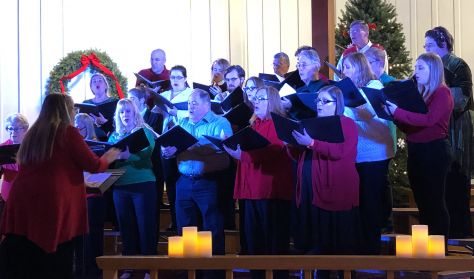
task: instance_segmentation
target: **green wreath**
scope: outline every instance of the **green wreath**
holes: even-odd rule
[[[61,93],[60,84],[60,79],[76,71],[82,67],[81,59],[84,55],[88,56],[92,53],[94,53],[103,65],[113,73],[117,79],[122,90],[126,95],[127,89],[127,80],[121,73],[116,63],[104,52],[94,49],[88,49],[90,50],[75,51],[70,53],[60,60],[58,64],[56,64],[50,73],[49,79],[46,84],[45,93],[47,95],[53,93]],[[101,70],[91,63],[89,67],[92,74],[98,72],[103,73],[109,84],[109,93],[111,97],[119,98],[117,88],[115,83],[110,76],[105,74]],[[67,85],[69,81],[68,79],[64,79],[63,81],[65,92],[69,92]]]

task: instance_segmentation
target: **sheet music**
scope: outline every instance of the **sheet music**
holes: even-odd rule
[[[296,93],[296,90],[286,83],[284,83],[284,84],[280,90],[279,89],[279,93],[280,97],[285,97],[292,94]]]
[[[103,184],[112,174],[111,172],[95,173],[93,174],[88,172],[84,172],[84,180],[87,187],[96,187],[96,188]]]

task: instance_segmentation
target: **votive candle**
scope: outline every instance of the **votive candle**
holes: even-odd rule
[[[396,256],[399,257],[412,257],[412,237],[409,235],[397,235],[396,238]]]

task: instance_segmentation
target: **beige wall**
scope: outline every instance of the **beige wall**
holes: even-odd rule
[[[44,92],[44,86],[52,68],[63,57],[72,51],[96,48],[106,52],[118,65],[131,84],[135,83],[134,72],[149,66],[149,55],[152,49],[161,48],[167,52],[167,67],[180,64],[188,68],[188,80],[204,83],[209,83],[211,62],[217,58],[230,59],[231,63],[242,65],[249,75],[272,71],[272,56],[282,50],[290,55],[293,69],[295,62],[292,54],[300,44],[311,44],[311,0],[138,0],[134,1],[114,0],[46,0],[9,0],[0,2],[0,35],[2,39],[0,46],[0,139],[5,140],[3,120],[7,115],[17,112],[25,113],[32,123],[37,116]],[[70,82],[72,89],[71,94],[77,102],[92,96],[87,84],[88,78],[87,73]]]
[[[447,28],[453,34],[455,41],[454,50],[455,54],[461,57],[474,69],[474,37],[470,35],[469,29],[473,28],[474,24],[474,17],[472,13],[474,10],[474,1],[470,0],[386,0],[396,7],[398,22],[403,25],[403,33],[405,34],[407,51],[409,51],[414,61],[418,55],[424,52],[423,46],[424,42],[424,33],[431,28],[441,25]],[[336,0],[336,18],[341,17],[341,12],[344,8],[346,0]]]

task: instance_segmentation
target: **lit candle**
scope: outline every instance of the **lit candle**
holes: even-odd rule
[[[397,235],[396,238],[396,256],[399,257],[412,257],[412,237],[409,235]]]
[[[412,240],[413,256],[416,257],[427,257],[428,255],[428,226],[426,225],[413,225],[412,228]]]
[[[171,257],[183,257],[183,241],[182,237],[178,236],[174,236],[172,237],[168,237],[168,256]]]
[[[440,258],[446,257],[445,256],[445,244],[444,235],[430,235],[428,238],[428,253],[429,257]]]
[[[212,233],[209,231],[200,231],[202,232],[198,232],[198,255],[201,257],[211,257],[212,255]]]
[[[197,227],[183,227],[183,253],[184,257],[194,257],[198,256],[197,235]]]

